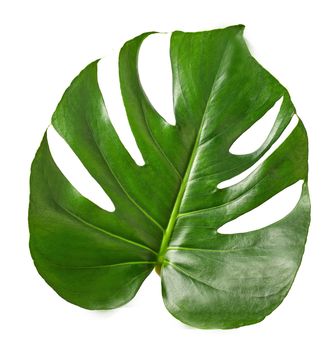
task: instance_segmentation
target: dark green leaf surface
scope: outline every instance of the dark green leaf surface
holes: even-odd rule
[[[126,43],[120,52],[119,63],[120,85],[129,123],[145,162],[145,166],[138,166],[122,144],[109,119],[97,81],[97,61],[90,64],[74,80],[63,96],[52,118],[52,124],[114,203],[116,210],[111,213],[100,208],[81,195],[63,175],[54,162],[45,135],[32,165],[29,217],[31,253],[39,273],[66,300],[89,309],[105,309],[118,307],[132,299],[142,283],[155,266],[161,276],[164,302],[169,312],[185,323],[202,328],[231,328],[258,322],[275,309],[287,294],[302,259],[310,217],[310,208],[307,184],[307,136],[301,120],[285,141],[251,174],[235,185],[222,189],[217,188],[218,184],[243,172],[257,162],[278,139],[296,112],[285,88],[253,59],[242,37],[243,25],[223,29],[196,33],[174,32],[171,39],[171,55],[176,126],[168,124],[151,105],[140,84],[137,68],[137,55],[142,42],[150,33],[144,34]],[[304,180],[300,201],[288,215],[274,224],[252,232],[223,235],[216,232],[222,225],[255,208],[300,179]],[[259,150],[245,155],[232,155],[229,150],[234,141],[267,112],[283,96],[283,102],[272,130]]]

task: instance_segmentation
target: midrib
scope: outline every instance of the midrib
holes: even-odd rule
[[[191,155],[189,162],[178,193],[175,202],[167,227],[163,235],[162,241],[157,260],[157,264],[155,268],[156,271],[159,275],[161,269],[171,236],[173,231],[183,198],[190,174],[196,155],[200,137],[204,118],[205,113],[204,112],[200,127],[197,135]]]
[[[156,272],[160,275],[161,267],[165,259],[165,255],[170,241],[171,236],[173,232],[183,198],[187,185],[194,162],[197,152],[205,118],[207,111],[213,92],[220,70],[224,56],[223,52],[222,58],[217,71],[214,78],[204,111],[202,117],[199,129],[197,134],[193,148],[188,165],[181,184],[179,191],[177,195],[171,215],[166,229],[164,232],[155,268]]]

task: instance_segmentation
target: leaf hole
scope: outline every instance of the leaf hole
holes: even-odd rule
[[[87,170],[68,144],[58,133],[52,125],[50,125],[47,131],[47,137],[50,151],[53,159],[59,169],[77,191],[83,196],[101,208],[107,211],[112,212],[116,209],[111,200],[100,186]]]
[[[144,166],[145,162],[136,142],[129,123],[124,105],[120,88],[118,58],[119,49],[114,52],[114,53],[100,60],[98,64],[98,70],[97,77],[100,88],[110,120],[120,139],[120,140],[130,155],[138,166]]]
[[[252,153],[259,149],[262,145],[271,131],[280,110],[283,99],[282,96],[273,106],[272,108],[268,110],[265,114],[240,136],[230,147],[229,152],[236,155],[242,155]]]
[[[171,125],[176,125],[173,103],[173,95],[172,72],[170,58],[170,37],[172,36],[165,33],[156,33],[158,34],[148,36],[143,42],[140,48],[138,60],[138,67],[141,84],[149,100],[158,113]]]
[[[266,153],[255,163],[249,168],[240,174],[234,177],[224,181],[220,182],[217,186],[218,189],[223,189],[237,184],[242,181],[248,176],[261,164],[275,152],[288,137],[293,131],[299,122],[299,118],[294,114],[290,122],[280,136],[274,143]]]
[[[225,224],[218,229],[218,233],[223,234],[230,234],[247,232],[257,230],[265,227],[271,225],[271,224],[280,220],[289,214],[296,206],[300,198],[302,190],[303,180],[300,180],[283,190],[256,208]]]

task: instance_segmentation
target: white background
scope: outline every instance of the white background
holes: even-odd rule
[[[195,1],[68,1],[0,1],[0,46],[1,190],[0,279],[1,307],[0,311],[1,325],[0,348],[5,349],[184,349],[222,348],[227,349],[335,349],[335,257],[335,175],[335,64],[336,60],[335,39],[335,11],[332,1],[215,1],[211,0]],[[303,262],[290,293],[281,306],[261,323],[233,330],[199,330],[188,327],[176,320],[165,310],[161,297],[159,277],[153,274],[146,280],[136,297],[128,305],[116,310],[101,312],[88,311],[69,304],[57,295],[36,272],[29,254],[27,222],[29,167],[56,105],[68,84],[85,65],[97,58],[107,56],[123,42],[143,32],[153,30],[168,32],[178,29],[192,31],[217,28],[239,23],[246,24],[245,36],[255,56],[290,92],[299,115],[306,125],[310,141],[310,187],[312,203],[312,222]]]

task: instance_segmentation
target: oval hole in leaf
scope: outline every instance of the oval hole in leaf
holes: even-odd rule
[[[52,125],[47,129],[47,137],[50,151],[53,159],[59,169],[77,191],[86,198],[101,208],[112,213],[116,209],[111,200],[97,182],[90,174],[70,147],[66,142],[58,133]]]
[[[217,189],[223,189],[234,185],[242,181],[248,176],[263,162],[273,153],[275,152],[277,148],[281,145],[292,132],[295,128],[299,122],[299,118],[294,114],[290,122],[280,136],[276,141],[264,155],[255,163],[249,168],[240,174],[234,177],[227,180],[223,181],[217,185]]]
[[[119,51],[116,51],[115,53],[100,60],[98,64],[98,83],[112,124],[125,148],[138,166],[143,166],[145,162],[135,140],[129,124],[120,89],[118,59],[118,55]]]
[[[273,106],[272,108],[267,111],[263,117],[262,117],[256,122],[239,137],[230,147],[229,152],[236,155],[240,155],[252,153],[259,149],[266,139],[270,132],[274,124],[280,109],[283,100],[282,96]]]
[[[161,33],[157,33],[149,36],[144,40],[139,51],[138,64],[139,75],[142,87],[151,103],[156,110],[169,124],[174,125],[176,124],[173,105],[173,93],[172,74],[170,58],[170,39],[171,35]]]
[[[225,224],[218,229],[218,233],[223,234],[228,234],[241,233],[260,229],[280,220],[290,213],[294,209],[300,198],[302,190],[303,180],[299,180],[294,184],[288,187],[265,202],[256,208]]]

